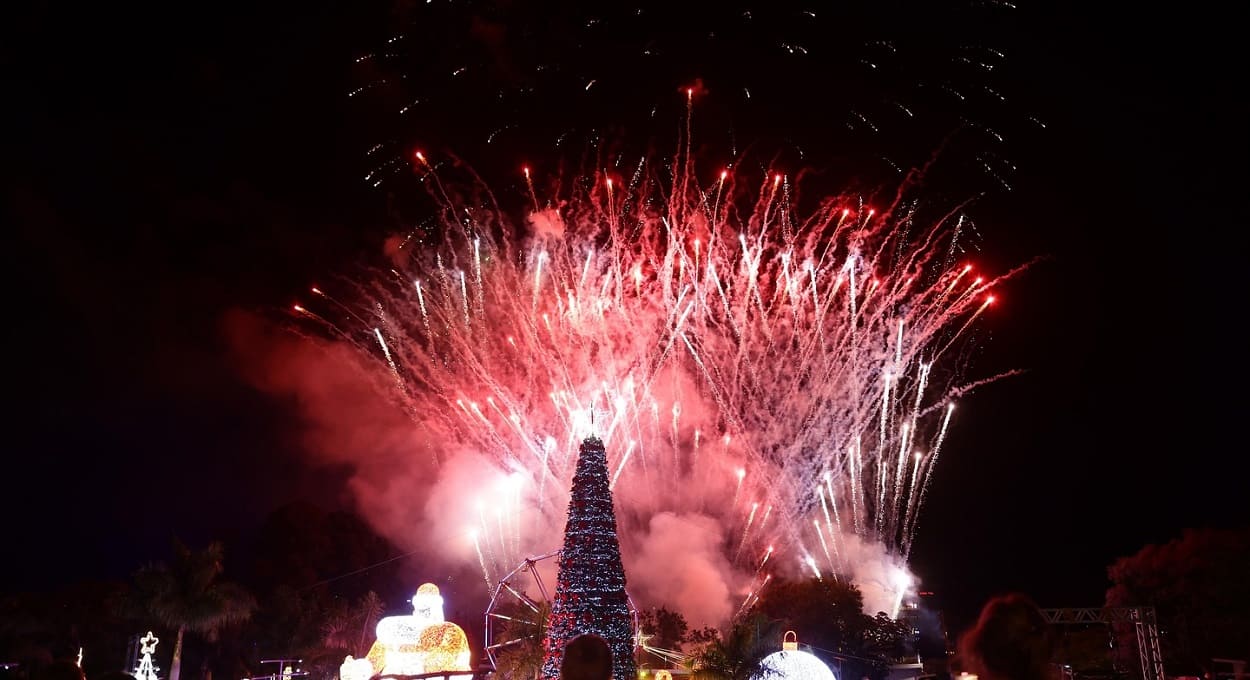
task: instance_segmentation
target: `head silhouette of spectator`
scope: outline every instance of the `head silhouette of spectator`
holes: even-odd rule
[[[36,680],[85,680],[85,675],[81,668],[73,661],[61,659],[53,662],[43,667],[36,675]]]
[[[135,680],[135,678],[132,674],[122,671],[115,671],[108,671],[92,676],[91,680]]]
[[[592,634],[583,634],[576,637],[565,646],[560,669],[560,680],[612,680],[612,654],[609,645],[602,637]]]
[[[1053,639],[1049,625],[1033,601],[1025,595],[1015,593],[992,598],[984,607],[974,628],[962,637],[959,646],[959,662],[965,671],[977,675],[979,680],[1048,680],[1050,676],[1050,660],[1053,649]]]

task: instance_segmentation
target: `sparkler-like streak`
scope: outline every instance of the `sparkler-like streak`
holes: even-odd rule
[[[480,566],[482,570],[484,579],[488,588],[493,585],[493,581],[480,545],[476,528],[469,531],[469,537],[473,544],[477,555]]]
[[[454,447],[483,453],[524,484],[525,518],[497,515],[495,528],[483,516],[478,531],[513,535],[472,541],[487,582],[511,565],[490,562],[551,547],[524,544],[539,535],[553,543],[563,521],[577,440],[585,435],[591,407],[615,469],[612,481],[624,540],[660,512],[699,512],[720,520],[726,557],[751,576],[764,566],[754,563],[764,546],[794,549],[815,537],[836,576],[852,572],[853,553],[837,547],[851,535],[905,557],[915,535],[921,503],[951,418],[948,396],[958,390],[951,352],[994,298],[988,294],[1002,278],[965,279],[972,266],[947,261],[958,226],[945,218],[922,230],[914,222],[915,209],[902,198],[878,213],[854,198],[832,196],[803,213],[785,176],[773,173],[757,184],[736,171],[723,171],[703,184],[687,151],[663,171],[638,171],[624,184],[601,173],[543,204],[528,166],[523,179],[533,232],[526,235],[492,202],[449,198],[450,181],[422,155],[416,163],[443,215],[437,246],[414,254],[407,269],[359,283],[361,306],[342,321],[367,318],[378,327],[334,327],[387,373],[394,397],[419,427]],[[821,573],[806,550],[799,563]],[[707,438],[720,438],[722,446],[699,446]],[[302,306],[299,315],[328,322]],[[914,439],[934,443],[919,454]]]

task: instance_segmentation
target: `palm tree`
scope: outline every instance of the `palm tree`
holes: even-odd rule
[[[369,651],[367,645],[373,641],[371,634],[385,608],[385,604],[375,592],[367,591],[355,605],[344,604],[330,609],[324,614],[324,621],[321,628],[322,639],[321,646],[329,650],[341,650],[359,657],[363,656]]]
[[[184,637],[188,630],[215,642],[218,631],[224,626],[248,620],[256,607],[256,600],[238,585],[218,580],[222,573],[223,547],[219,542],[210,543],[203,551],[192,551],[179,541],[174,542],[174,561],[170,564],[159,563],[141,568],[135,575],[135,604],[162,625],[177,631],[168,680],[179,680]],[[212,680],[209,673],[205,680]]]
[[[543,601],[535,604],[534,608],[519,602],[503,607],[492,615],[505,622],[493,643],[500,646],[495,652],[497,660],[496,671],[499,676],[511,680],[534,680],[540,676],[544,660],[544,642],[550,617],[550,603]]]
[[[716,635],[691,657],[695,677],[706,680],[760,680],[770,675],[770,669],[761,667],[761,661],[770,654],[779,650],[782,637],[780,622],[771,620],[759,614],[735,620],[727,635]]]

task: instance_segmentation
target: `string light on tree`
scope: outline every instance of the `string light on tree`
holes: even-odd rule
[[[543,678],[550,680],[558,678],[564,647],[572,638],[585,633],[595,633],[607,641],[612,650],[614,680],[636,680],[633,643],[634,633],[622,564],[604,443],[592,435],[582,441],[573,479],[563,546],[559,561],[558,578],[544,650]]]

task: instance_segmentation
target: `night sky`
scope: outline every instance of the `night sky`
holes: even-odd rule
[[[298,423],[290,406],[256,393],[239,377],[223,338],[221,316],[232,309],[275,310],[289,305],[310,283],[377,251],[391,224],[385,195],[363,183],[365,148],[384,133],[369,128],[347,93],[360,86],[353,60],[387,36],[404,4],[305,2],[140,6],[33,2],[11,17],[5,198],[8,287],[6,432],[0,504],[6,558],[0,561],[0,590],[45,589],[80,579],[118,577],[165,553],[173,532],[192,542],[244,533],[270,510],[295,498],[342,504],[344,471],[303,465]],[[1012,139],[1013,191],[992,192],[975,207],[987,265],[1000,268],[1038,257],[1029,273],[1004,287],[973,365],[978,376],[1018,367],[1028,372],[981,390],[962,404],[924,512],[912,567],[958,622],[996,591],[1024,590],[1046,607],[1101,604],[1109,562],[1188,527],[1245,525],[1250,514],[1243,468],[1243,280],[1248,109],[1231,17],[1179,8],[1090,15],[1073,4],[1024,4],[991,30],[1022,117],[1034,115],[1048,125]],[[675,92],[676,82],[634,82],[657,99]],[[927,31],[969,30],[965,20],[934,17]],[[488,123],[480,110],[463,112],[466,128]]]

